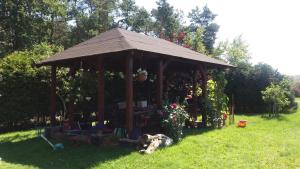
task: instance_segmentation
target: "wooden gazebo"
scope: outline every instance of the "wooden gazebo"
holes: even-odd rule
[[[201,79],[202,97],[206,97],[207,71],[209,69],[219,68],[222,69],[232,67],[231,65],[219,60],[201,54],[189,49],[168,41],[117,28],[103,33],[86,41],[74,46],[43,61],[37,64],[41,66],[47,65],[51,66],[51,123],[54,124],[57,110],[56,95],[57,80],[56,79],[56,72],[58,67],[69,67],[71,76],[75,74],[76,70],[81,66],[92,67],[99,72],[98,77],[99,82],[98,89],[98,111],[97,116],[98,122],[103,123],[104,119],[105,102],[104,95],[105,88],[104,83],[104,72],[107,70],[119,70],[124,71],[125,79],[125,89],[124,93],[126,97],[126,108],[125,119],[126,127],[129,132],[132,131],[133,125],[133,71],[137,69],[139,66],[136,61],[142,62],[155,72],[157,77],[156,82],[156,102],[157,106],[161,106],[163,102],[164,78],[165,72],[179,71],[189,69],[191,69],[199,73],[194,73],[195,78],[200,75]],[[193,111],[197,110],[195,103]]]

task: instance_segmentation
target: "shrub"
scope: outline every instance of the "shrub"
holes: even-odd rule
[[[174,103],[170,105],[165,105],[163,108],[163,117],[162,126],[164,130],[166,133],[165,134],[170,137],[176,142],[180,141],[182,138],[183,133],[182,132],[185,121],[189,118],[189,116],[185,109],[183,105],[179,105],[179,104]]]
[[[208,81],[207,89],[208,91],[207,102],[206,106],[209,124],[214,127],[221,127],[224,125],[223,122],[223,117],[228,111],[228,104],[229,100],[227,96],[224,92],[225,87],[227,83],[225,79],[225,74],[222,72],[213,72],[212,76],[213,78],[209,80]]]
[[[34,46],[31,50],[19,51],[9,54],[0,60],[0,74],[1,78],[0,87],[0,119],[1,127],[8,126],[12,127],[12,126],[24,124],[28,124],[32,118],[37,116],[44,117],[49,114],[50,110],[49,104],[50,102],[49,98],[50,90],[50,72],[49,68],[43,67],[38,68],[34,64],[46,58],[61,49],[61,48],[42,43],[42,44]]]
[[[262,90],[263,99],[266,103],[270,105],[271,109],[269,116],[277,116],[279,112],[283,111],[286,106],[290,104],[289,99],[288,101],[287,93],[288,91],[283,88],[283,86],[276,84],[272,83],[271,85],[267,87],[263,92]]]
[[[295,94],[296,97],[300,97],[300,82],[297,82],[293,84],[293,90]]]
[[[229,96],[234,95],[235,101],[235,109],[237,113],[263,113],[269,110],[269,105],[263,100],[261,91],[265,90],[272,82],[276,84],[283,83],[282,85],[288,93],[286,95],[290,103],[288,106],[291,107],[295,105],[294,98],[294,94],[291,88],[291,84],[284,75],[280,74],[277,70],[273,69],[270,65],[260,63],[254,66],[247,64],[238,65],[236,69],[229,71],[226,78],[228,80],[228,84],[225,91]]]

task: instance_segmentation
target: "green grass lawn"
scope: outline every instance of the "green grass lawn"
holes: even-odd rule
[[[77,147],[65,143],[65,149],[55,152],[42,140],[35,137],[35,131],[17,132],[0,135],[0,158],[1,156],[0,169],[9,168],[42,168],[49,169],[70,168],[70,169],[81,168],[181,168],[268,168],[272,169],[277,168],[300,168],[300,109],[295,113],[283,115],[276,119],[265,119],[260,116],[236,116],[236,121],[240,119],[247,119],[249,122],[247,128],[238,128],[232,125],[221,129],[211,130],[207,129],[189,131],[183,141],[171,147],[159,150],[150,155],[141,155],[136,150],[121,148],[107,148],[84,145]]]

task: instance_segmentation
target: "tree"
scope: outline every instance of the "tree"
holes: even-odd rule
[[[135,1],[133,0],[122,0],[122,2],[118,5],[119,9],[119,13],[118,16],[122,19],[119,19],[118,24],[118,26],[123,28],[128,29],[132,26],[134,21],[133,20],[134,17],[137,12],[138,8],[135,4]]]
[[[201,11],[197,5],[195,9],[192,9],[191,13],[189,13],[188,17],[190,18],[191,24],[194,28],[201,27],[206,27],[210,25],[213,21],[217,15],[212,13],[212,12],[208,7],[206,4]]]
[[[73,45],[88,39],[108,30],[113,27],[115,27],[114,18],[115,20],[116,0],[80,0],[82,1],[75,0],[71,0],[69,3],[70,9],[69,13],[71,18],[75,22],[71,28],[71,45]]]
[[[194,50],[200,53],[205,54],[206,52],[205,45],[204,47],[203,39],[202,35],[204,30],[202,30],[204,29],[200,27],[194,32],[192,31],[187,33],[186,38],[185,36],[184,43],[186,44]]]
[[[203,34],[203,42],[208,53],[208,54],[212,54],[213,52],[214,46],[213,48],[216,39],[216,35],[219,29],[219,25],[213,22],[215,18],[218,15],[213,14],[211,10],[209,9],[207,5],[206,6],[205,5],[201,11],[198,6],[194,9],[192,9],[191,13],[189,13],[188,17],[190,18],[191,26],[190,24],[191,29],[195,31],[200,27],[201,27],[204,29]]]
[[[155,32],[158,36],[161,32],[165,37],[168,37],[173,36],[173,33],[177,32],[180,27],[180,23],[179,19],[180,17],[180,13],[174,11],[173,6],[170,5],[167,1],[168,0],[159,0],[155,3],[158,5],[157,9],[154,9],[151,11],[152,15],[155,19]]]
[[[131,30],[137,32],[143,32],[147,34],[150,31],[153,24],[152,21],[151,16],[145,8],[139,8],[139,7],[135,5],[135,1],[133,0],[122,0],[120,4],[118,4],[118,17],[120,18],[117,22],[118,27],[124,28],[128,30]]]
[[[64,43],[64,38],[63,34],[57,35],[56,34],[61,32],[65,32],[66,20],[66,1],[62,0],[57,0],[51,1],[47,0],[37,1],[19,1],[8,0],[0,2],[0,42],[0,52],[5,53],[30,47],[37,43],[45,42],[47,41],[56,44]]]
[[[270,65],[262,63],[253,66],[250,62],[250,55],[248,51],[248,47],[245,41],[244,41],[240,35],[231,42],[221,42],[215,50],[214,53],[225,59],[229,63],[238,67],[227,72],[226,77],[228,83],[226,87],[225,92],[229,97],[234,96],[235,100],[236,100],[235,105],[237,112],[250,113],[260,113],[268,111],[268,106],[263,100],[261,91],[265,90],[271,83],[280,83],[285,78],[277,70],[273,69]],[[293,102],[292,95],[289,100]]]
[[[136,11],[138,12],[133,16],[132,30],[136,32],[145,32],[143,33],[147,34],[152,31],[153,26],[153,22],[151,18],[151,16],[145,8],[140,8]]]
[[[245,64],[250,63],[250,61],[251,57],[249,53],[248,46],[244,40],[243,40],[241,35],[237,37],[233,39],[233,40],[230,44],[228,41],[219,43],[218,47],[214,50],[217,54],[219,51],[219,55],[223,55],[221,56],[229,63],[233,65],[237,66],[240,64]]]

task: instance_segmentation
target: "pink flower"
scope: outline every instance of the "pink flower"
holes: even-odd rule
[[[176,109],[177,108],[177,104],[175,103],[173,103],[169,106],[173,109]]]
[[[187,95],[186,97],[187,101],[188,99],[192,99],[192,95]]]

